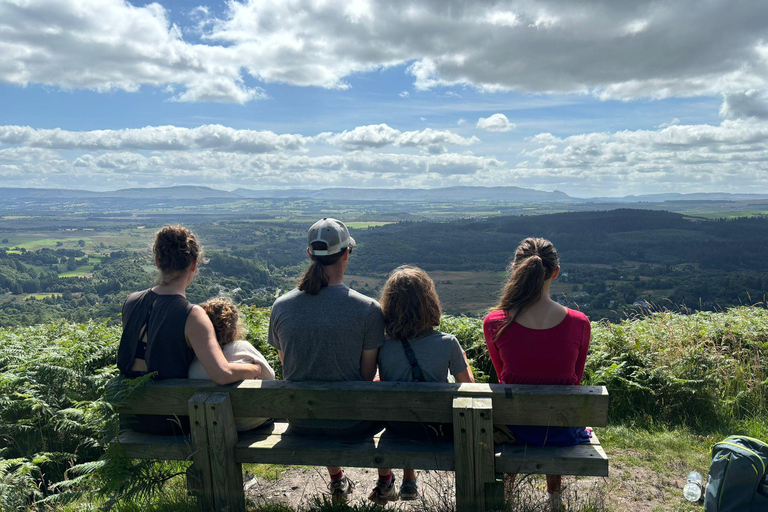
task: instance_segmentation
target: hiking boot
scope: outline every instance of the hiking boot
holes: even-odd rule
[[[331,494],[331,501],[334,503],[347,503],[354,488],[353,482],[344,474],[341,478],[335,481],[331,481],[328,485],[329,490]]]
[[[384,481],[378,479],[372,492],[368,497],[369,500],[380,505],[384,505],[390,501],[396,501],[398,498],[398,493],[395,484],[395,478],[393,474],[389,481]]]
[[[419,497],[418,485],[416,481],[403,481],[400,487],[400,495],[399,493],[400,500],[407,501],[413,500],[417,500]]]

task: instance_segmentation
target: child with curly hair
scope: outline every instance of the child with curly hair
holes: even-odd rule
[[[222,297],[209,300],[200,305],[211,320],[219,344],[227,361],[231,363],[243,363],[260,365],[262,369],[261,380],[275,380],[275,372],[261,353],[247,341],[244,340],[245,330],[240,320],[237,308],[231,300]],[[240,418],[236,421],[237,431],[247,431],[258,427],[266,422],[268,418]],[[188,379],[211,379],[199,360],[195,358],[189,368]]]

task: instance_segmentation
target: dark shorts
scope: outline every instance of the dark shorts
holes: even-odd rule
[[[532,426],[518,426],[510,425],[509,430],[515,435],[518,444],[528,444],[534,446],[573,446],[590,441],[590,433],[583,427],[554,427]]]
[[[392,433],[400,437],[417,440],[446,441],[453,440],[453,424],[435,423],[401,422],[387,422],[386,427],[388,433]]]
[[[310,422],[303,420],[300,425],[296,425],[289,420],[289,427],[290,431],[298,435],[312,437],[343,438],[367,437],[372,436],[382,428],[381,422],[365,421],[350,424],[344,421],[342,429],[338,427],[340,422],[332,420],[313,420]]]

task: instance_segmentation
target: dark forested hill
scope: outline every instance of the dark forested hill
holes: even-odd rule
[[[360,245],[355,258],[357,271],[384,272],[404,262],[435,270],[496,270],[504,268],[519,241],[528,236],[538,236],[550,239],[558,249],[563,263],[587,263],[613,265],[627,261],[667,264],[697,264],[704,268],[726,270],[768,270],[768,259],[763,257],[768,249],[768,219],[746,218],[727,221],[704,220],[667,212],[627,209],[601,212],[581,212],[534,216],[499,217],[482,220],[462,220],[442,224],[426,222],[407,222],[371,228],[356,235]]]

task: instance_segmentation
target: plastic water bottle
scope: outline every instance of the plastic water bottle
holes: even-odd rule
[[[683,494],[686,500],[693,502],[696,502],[700,500],[702,496],[702,487],[703,479],[702,475],[697,472],[690,472],[687,477],[685,485],[683,489]]]

